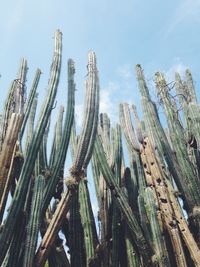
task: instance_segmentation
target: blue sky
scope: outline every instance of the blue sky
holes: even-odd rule
[[[156,0],[77,0],[70,1],[66,0],[33,0],[9,0],[1,2],[0,17],[0,34],[1,38],[0,47],[0,98],[4,99],[11,80],[15,78],[20,58],[25,57],[28,61],[29,70],[27,84],[29,88],[37,67],[41,68],[43,73],[39,89],[40,96],[44,94],[47,84],[52,55],[54,31],[58,28],[63,32],[63,66],[57,101],[65,105],[66,87],[66,64],[69,57],[73,58],[76,64],[77,101],[76,106],[78,113],[82,109],[88,50],[92,49],[96,52],[101,86],[101,111],[108,112],[113,120],[117,122],[118,110],[118,103],[122,101],[135,102],[139,108],[139,95],[134,72],[135,64],[140,63],[144,69],[148,80],[151,86],[154,72],[158,69],[165,72],[172,82],[173,78],[172,74],[176,69],[183,74],[186,67],[190,67],[193,73],[195,82],[198,87],[200,79],[200,62],[199,58],[200,42],[200,0],[170,0],[166,1]],[[81,117],[77,115],[78,123]]]
[[[82,107],[82,97],[84,89],[84,82],[86,71],[87,51],[92,48],[97,55],[101,86],[101,110],[109,113],[117,121],[118,102],[124,101],[140,103],[134,71],[134,65],[138,63],[142,64],[148,80],[152,80],[154,72],[159,69],[171,74],[169,78],[173,80],[172,71],[179,69],[182,73],[188,65],[193,73],[195,80],[198,84],[200,64],[199,62],[200,34],[200,0],[179,0],[175,1],[145,0],[76,0],[72,1],[62,0],[45,0],[39,1],[17,0],[13,1],[7,0],[2,3],[0,11],[0,34],[1,38],[0,51],[0,72],[1,76],[0,83],[0,94],[4,97],[10,82],[15,76],[20,58],[23,57],[27,58],[29,67],[28,80],[28,85],[30,84],[36,68],[40,67],[43,72],[40,88],[40,92],[46,87],[52,55],[53,41],[52,39],[55,29],[59,28],[63,33],[63,63],[62,74],[58,97],[59,102],[66,86],[66,62],[68,57],[72,57],[76,61],[77,105],[79,111]]]

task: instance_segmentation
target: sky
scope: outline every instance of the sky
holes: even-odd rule
[[[1,38],[0,47],[0,90],[1,104],[0,111],[2,111],[3,104],[10,82],[15,79],[21,57],[25,57],[28,61],[27,89],[29,89],[37,67],[41,68],[43,73],[39,87],[39,95],[43,96],[46,91],[53,50],[53,37],[56,29],[60,29],[63,34],[63,53],[62,70],[57,100],[58,104],[66,105],[67,71],[67,61],[69,57],[75,60],[76,72],[75,78],[77,86],[76,97],[76,116],[78,125],[81,125],[84,90],[88,50],[96,51],[100,80],[101,93],[100,112],[107,112],[114,122],[118,122],[118,104],[122,102],[135,103],[140,111],[140,98],[134,71],[134,66],[139,63],[142,65],[148,82],[151,88],[155,71],[160,70],[166,73],[170,83],[174,79],[173,72],[178,71],[183,75],[187,66],[191,69],[199,96],[200,74],[200,62],[199,58],[200,42],[200,0],[170,0],[166,1],[154,0],[77,0],[70,1],[66,0],[33,0],[9,0],[1,2],[0,17],[0,34]]]
[[[11,80],[15,78],[20,58],[25,57],[28,61],[29,68],[27,86],[30,85],[36,68],[41,67],[43,74],[40,86],[41,93],[46,89],[52,56],[53,46],[53,36],[56,29],[60,29],[63,33],[63,60],[62,73],[58,97],[62,101],[66,86],[66,62],[69,57],[73,58],[76,64],[77,101],[76,103],[77,111],[81,110],[83,105],[84,83],[86,73],[87,53],[92,48],[96,53],[100,79],[101,93],[101,112],[108,112],[114,121],[118,121],[118,102],[123,101],[139,104],[140,100],[137,83],[135,79],[134,67],[138,62],[142,65],[148,81],[152,81],[156,70],[160,70],[170,74],[170,79],[174,80],[173,73],[175,69],[183,74],[186,67],[190,67],[193,73],[195,82],[199,80],[199,70],[200,24],[200,0],[178,0],[174,1],[146,0],[75,0],[71,1],[63,0],[41,0],[14,0],[8,0],[1,3],[0,16],[0,34],[1,38],[0,51],[0,94],[4,99]],[[82,118],[78,116],[78,124]]]

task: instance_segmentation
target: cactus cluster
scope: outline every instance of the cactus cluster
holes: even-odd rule
[[[165,130],[159,115],[158,108],[151,96],[141,66],[136,64],[136,73],[141,97],[142,117],[138,116],[136,106],[123,103],[119,104],[119,124],[112,124],[107,114],[99,114],[100,90],[96,56],[92,50],[88,53],[87,76],[85,87],[84,115],[81,129],[76,132],[75,109],[75,62],[70,58],[67,63],[68,80],[66,84],[68,92],[65,107],[60,107],[52,140],[48,138],[54,104],[59,83],[62,58],[62,34],[58,29],[55,34],[55,43],[47,94],[40,112],[37,116],[38,86],[40,81],[41,69],[37,70],[26,101],[26,78],[28,67],[25,58],[21,62],[17,76],[10,85],[0,122],[0,267],[7,267],[125,267],[144,267],[148,266],[173,267],[200,267],[200,127],[200,109],[191,72],[187,69],[184,80],[179,73],[175,73],[173,85],[167,82],[163,74],[157,71],[155,75],[155,87],[157,91],[157,98],[165,113],[167,127]],[[71,149],[72,166],[68,167],[68,178],[64,178],[66,171],[66,159],[69,145]],[[92,207],[95,197],[98,207],[98,217],[94,212]],[[94,182],[95,192],[89,192],[88,184]]]

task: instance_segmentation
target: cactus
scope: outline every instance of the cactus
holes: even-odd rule
[[[51,141],[52,113],[60,75],[61,67],[62,33],[58,30],[55,35],[55,45],[53,61],[51,66],[47,97],[38,116],[36,109],[39,95],[37,89],[42,71],[37,70],[26,102],[26,86],[27,60],[22,59],[17,77],[12,83],[0,119],[0,267],[20,266],[51,267],[75,266],[88,267],[123,267],[159,266],[164,267],[200,267],[200,211],[199,207],[200,197],[200,158],[199,145],[200,141],[199,106],[191,73],[187,68],[184,79],[176,72],[175,83],[167,84],[163,74],[158,71],[155,75],[155,84],[157,91],[157,97],[164,110],[167,123],[164,128],[157,106],[152,100],[141,66],[135,66],[142,102],[142,118],[139,117],[135,105],[119,104],[119,124],[113,125],[106,113],[99,114],[99,80],[95,52],[89,51],[88,58],[84,113],[82,126],[77,137],[74,114],[76,85],[74,79],[75,70],[73,59],[68,59],[68,88],[67,107],[60,107],[57,120],[54,126],[54,133]],[[93,177],[99,212],[96,222],[92,211],[93,199],[88,189],[92,178]],[[72,163],[65,185],[64,180],[65,168],[68,163],[67,152],[70,143]],[[173,85],[177,88],[175,96]],[[49,140],[52,146],[49,151]],[[177,96],[181,107],[176,101]],[[89,168],[91,162],[92,174]]]
[[[2,148],[2,150],[0,154],[0,165],[1,169],[0,174],[0,202],[3,202],[2,198],[4,193],[4,189],[6,184],[6,179],[9,172],[9,168],[10,168],[14,149],[18,138],[18,134],[22,123],[23,117],[21,114],[13,113],[10,119],[9,124]],[[0,209],[1,214],[2,212],[3,204],[1,204]],[[6,192],[5,193],[7,196]]]
[[[97,158],[100,168],[105,180],[111,191],[114,197],[115,198],[119,208],[126,219],[126,221],[130,229],[132,235],[137,246],[139,250],[139,251],[143,257],[145,264],[149,265],[151,254],[151,250],[148,244],[145,239],[141,229],[137,220],[132,212],[130,207],[128,204],[126,196],[122,193],[114,178],[114,177],[109,167],[106,159],[105,156],[102,145],[98,136],[96,137],[95,150],[95,157]]]
[[[29,218],[29,222],[28,222],[26,231],[27,231],[26,237],[25,248],[24,256],[23,261],[23,266],[34,266],[33,263],[36,247],[39,230],[41,219],[41,204],[43,200],[43,192],[45,184],[45,181],[43,176],[39,175],[39,176],[35,178],[34,184],[33,193],[31,204],[31,213]]]
[[[182,126],[180,126],[180,122],[175,116],[170,99],[166,82],[163,75],[157,72],[156,75],[156,85],[161,99],[162,99],[169,127],[171,140],[175,151],[176,151],[176,156],[181,170],[182,178],[181,180],[184,193],[189,209],[189,212],[194,212],[192,211],[195,206],[199,206],[200,200],[200,190],[199,186],[200,186],[199,180],[196,176],[195,170],[189,159],[187,155],[187,150],[182,136]]]
[[[90,52],[88,55],[88,79],[86,85],[86,98],[85,111],[86,111],[81,132],[78,143],[75,156],[73,165],[71,169],[71,174],[72,178],[68,182],[68,188],[63,195],[58,205],[57,209],[53,218],[48,228],[41,244],[38,250],[37,255],[36,262],[36,266],[41,266],[45,261],[50,248],[59,230],[65,214],[68,212],[70,205],[71,198],[73,194],[73,190],[77,190],[77,186],[83,174],[83,167],[88,161],[91,156],[91,152],[93,148],[95,135],[94,133],[97,129],[97,124],[96,113],[98,110],[99,103],[98,98],[99,91],[97,70],[96,67],[96,58],[94,52]],[[43,249],[45,246],[45,250]]]
[[[28,149],[26,161],[24,162],[18,184],[13,199],[5,225],[2,233],[0,237],[0,248],[1,252],[0,259],[0,264],[1,264],[6,254],[12,235],[14,228],[15,223],[13,222],[18,215],[23,204],[23,200],[28,186],[28,180],[27,178],[31,177],[32,172],[34,167],[34,163],[42,140],[42,136],[44,132],[51,112],[55,97],[58,84],[61,62],[61,32],[57,30],[55,37],[55,51],[49,83],[48,95],[46,99],[45,104],[43,109],[34,134],[32,138],[31,144]]]
[[[58,150],[57,154],[55,158],[55,162],[52,167],[52,174],[50,178],[47,183],[45,190],[45,194],[43,206],[43,212],[45,211],[49,203],[51,198],[55,191],[55,188],[59,180],[60,170],[64,165],[66,155],[69,143],[70,136],[72,124],[73,123],[74,111],[74,95],[75,91],[74,74],[75,73],[74,64],[73,60],[69,59],[68,62],[68,102],[66,115],[64,124],[63,129],[62,136],[60,142],[60,146],[57,141],[57,146],[59,147],[55,148]],[[60,133],[57,133],[57,139],[61,134],[61,130],[60,128]]]

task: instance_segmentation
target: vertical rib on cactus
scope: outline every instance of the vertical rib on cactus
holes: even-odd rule
[[[28,148],[28,147],[30,144],[30,142],[32,138],[34,130],[34,123],[36,111],[38,99],[38,94],[36,93],[31,107],[30,114],[28,118],[27,125],[27,132],[26,137],[25,150],[24,154],[26,155]]]
[[[71,266],[76,266],[85,267],[85,261],[86,263],[85,257],[84,246],[83,233],[83,229],[81,223],[80,213],[79,194],[78,190],[75,190],[73,194],[70,209],[69,230],[69,234],[68,238],[69,238],[70,259]]]
[[[144,196],[145,200],[145,207],[149,222],[150,222],[151,231],[152,235],[152,243],[154,250],[155,254],[153,258],[155,264],[157,264],[160,266],[166,267],[167,266],[171,266],[169,260],[167,249],[164,237],[163,231],[161,231],[161,228],[159,224],[158,215],[159,211],[158,210],[157,204],[155,200],[155,196],[153,192],[152,188],[148,187],[145,190]]]
[[[135,105],[132,105],[133,115],[135,126],[135,130],[138,141],[141,143],[143,142],[144,135],[142,131],[142,126],[140,121],[139,118],[136,107]]]
[[[100,115],[100,127],[101,125],[100,129],[102,129],[101,133],[101,137],[103,141],[103,146],[106,153],[109,158],[111,157],[110,152],[110,120],[107,114],[105,113],[101,114]]]
[[[23,205],[29,181],[29,177],[31,177],[32,172],[34,168],[35,162],[40,146],[45,129],[46,128],[53,105],[58,85],[61,63],[61,37],[62,35],[60,31],[56,31],[55,40],[55,49],[53,61],[49,83],[48,88],[48,94],[46,98],[45,104],[43,109],[35,131],[31,141],[31,144],[28,148],[26,160],[23,165],[21,173],[18,184],[16,188],[14,196],[8,215],[6,219],[5,226],[2,233],[0,237],[0,249],[1,253],[0,258],[0,264],[1,264],[5,256],[10,243],[11,238],[14,230],[15,220],[19,213]]]
[[[99,266],[99,259],[98,259],[96,254],[96,250],[98,243],[98,239],[96,229],[93,212],[88,189],[87,183],[87,179],[82,178],[80,182],[79,187],[79,201],[80,209],[81,221],[83,229],[84,236],[84,240],[86,255],[86,265],[87,267],[94,266]]]
[[[134,132],[131,121],[131,118],[128,105],[127,103],[122,103],[124,104],[120,104],[120,123],[123,129],[124,129],[124,133],[126,137],[126,139],[129,145],[130,145],[130,149],[133,151],[139,151],[139,144]]]
[[[37,244],[38,236],[41,220],[41,205],[43,198],[44,188],[45,184],[45,180],[43,176],[39,174],[35,179],[31,204],[31,213],[29,219],[29,220],[26,231],[27,231],[25,245],[25,251],[23,261],[23,267],[27,267],[27,266],[31,267],[34,266],[34,262],[33,262],[35,254],[35,252]]]
[[[112,215],[112,248],[111,252],[112,254],[111,259],[112,263],[112,267],[119,266],[120,243],[120,238],[121,222],[121,218],[119,209],[116,204],[115,199],[113,199],[112,210],[113,214]],[[118,125],[117,123],[116,128],[112,129],[112,134],[111,136],[112,140],[114,164],[114,173],[116,181],[119,187],[120,185],[121,187],[121,175],[122,155],[122,150],[121,133],[121,129],[119,123]]]
[[[62,135],[63,129],[62,131],[63,126],[62,128],[63,119],[64,107],[62,106],[60,106],[59,113],[57,121],[56,130],[56,138],[55,143],[56,147],[56,151],[59,151],[60,146],[63,145],[62,142]],[[56,159],[55,160],[56,162]]]
[[[141,229],[137,220],[132,212],[125,195],[120,189],[116,182],[111,170],[108,165],[103,149],[102,145],[100,141],[99,136],[97,136],[96,139],[94,152],[99,164],[100,169],[106,182],[110,189],[114,198],[115,198],[119,208],[125,218],[126,222],[130,229],[131,233],[138,248],[138,249],[142,256],[145,264],[149,266],[151,258],[151,250],[145,239]]]
[[[36,266],[38,267],[43,265],[47,257],[52,244],[60,228],[62,222],[65,215],[69,209],[69,206],[73,192],[72,191],[73,187],[76,190],[81,175],[83,171],[82,168],[85,161],[87,155],[90,155],[89,150],[93,149],[94,140],[90,140],[95,138],[94,134],[91,135],[92,132],[97,130],[97,122],[94,129],[95,113],[97,109],[98,111],[99,102],[97,102],[98,98],[96,96],[98,92],[99,88],[96,83],[98,83],[98,78],[96,64],[96,58],[94,52],[89,52],[88,59],[88,76],[86,90],[85,110],[83,124],[79,140],[75,158],[71,171],[72,178],[68,181],[71,182],[71,187],[68,183],[68,188],[63,195],[57,208],[54,216],[49,226],[38,250],[36,258]]]
[[[92,175],[94,183],[96,196],[99,204],[100,204],[100,195],[99,184],[100,174],[97,164],[96,160],[93,156],[91,160],[92,171]]]

